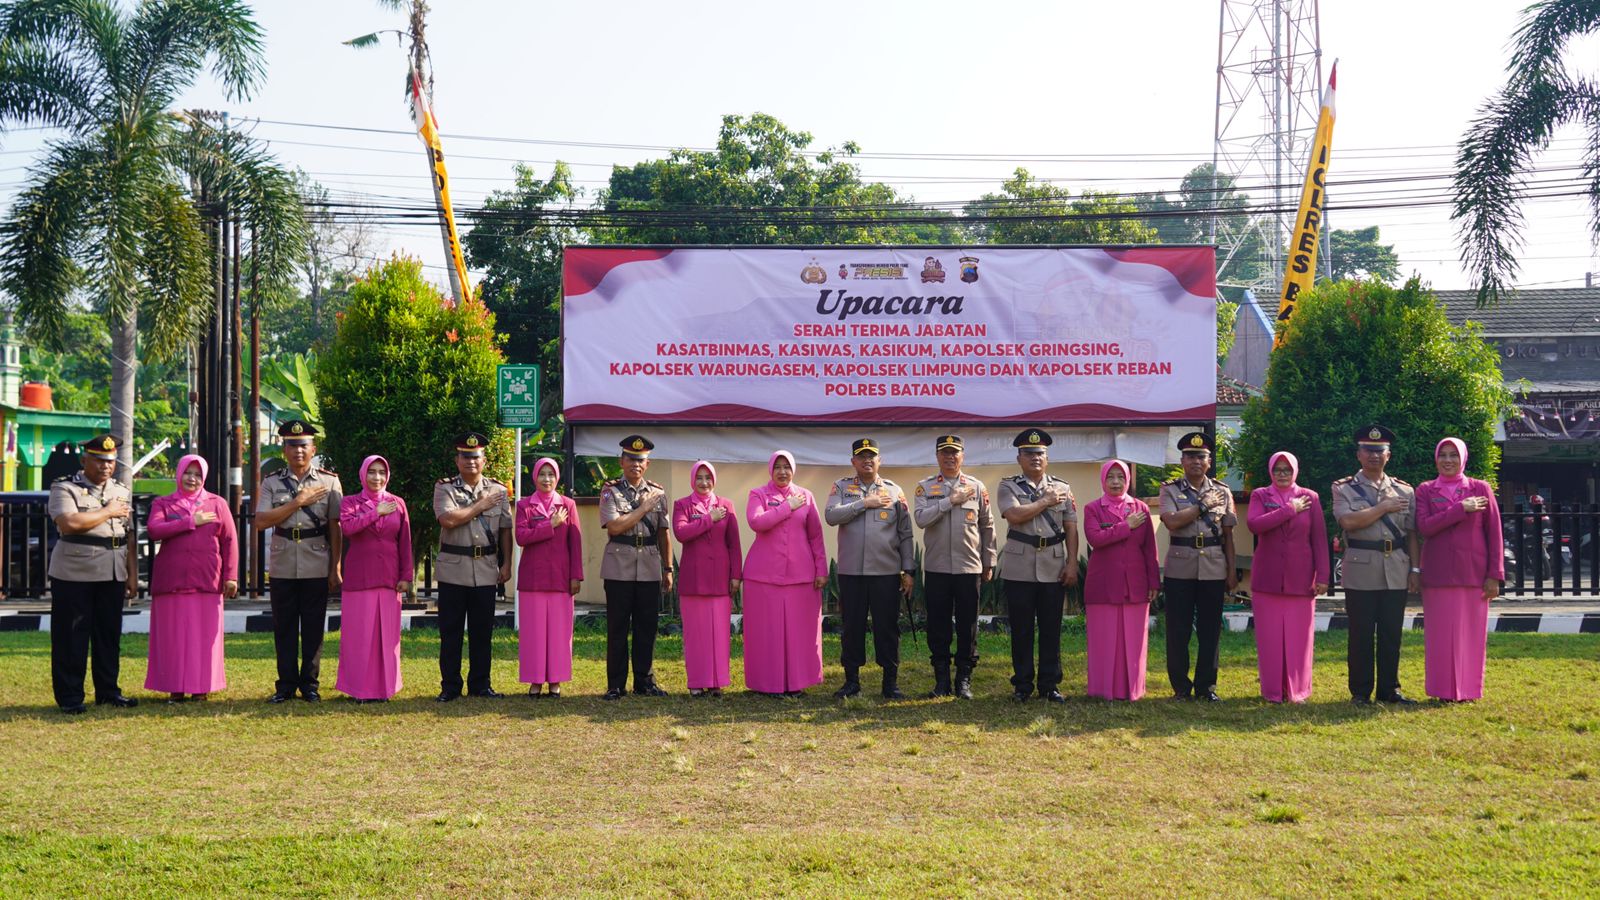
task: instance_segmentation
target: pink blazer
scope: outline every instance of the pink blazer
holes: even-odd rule
[[[377,504],[362,493],[345,496],[340,503],[339,522],[348,551],[343,564],[343,587],[347,590],[393,589],[400,582],[414,579],[414,561],[408,509],[401,498],[393,497],[398,509],[386,516],[378,514]]]
[[[516,587],[519,592],[569,592],[571,580],[584,580],[581,531],[575,500],[563,495],[557,495],[557,504],[567,510],[567,521],[558,527],[552,526],[549,517],[536,513],[532,495],[521,498],[516,505],[514,519],[514,538],[517,544],[525,548],[518,569]]]
[[[1505,577],[1502,533],[1498,505],[1493,490],[1484,480],[1465,478],[1462,483],[1448,486],[1433,479],[1416,487],[1416,519],[1419,532],[1424,539],[1421,555],[1421,580],[1424,587],[1480,586],[1490,578],[1503,581]],[[1460,502],[1468,496],[1487,497],[1488,508],[1476,513],[1467,513]]]
[[[724,497],[716,497],[715,506],[726,510],[723,520],[713,522],[708,515],[692,512],[694,499],[692,495],[674,502],[671,531],[682,544],[681,566],[677,586],[680,595],[725,596],[729,590],[729,581],[742,579],[742,546],[733,502]]]
[[[1082,506],[1082,518],[1087,542],[1094,552],[1090,555],[1084,585],[1085,603],[1130,604],[1147,602],[1148,592],[1159,587],[1159,576],[1153,523],[1148,520],[1139,529],[1131,529],[1125,518],[1111,513],[1107,499],[1100,497]],[[1150,508],[1143,502],[1135,499],[1130,501],[1136,510],[1150,516]]]
[[[1319,496],[1314,490],[1297,486],[1293,496],[1307,498],[1311,505],[1298,515],[1280,496],[1274,487],[1255,488],[1250,497],[1246,522],[1248,528],[1257,538],[1250,576],[1252,590],[1268,593],[1310,598],[1314,596],[1314,584],[1330,584],[1330,566],[1326,525]]]
[[[756,534],[744,564],[744,578],[772,584],[800,584],[828,576],[828,561],[815,500],[810,491],[791,485],[790,492],[804,498],[806,503],[794,511],[770,484],[751,490],[744,518]]]
[[[235,527],[229,507],[222,498],[208,493],[198,509],[217,515],[216,520],[198,528],[194,527],[192,515],[185,515],[174,509],[177,498],[170,495],[153,500],[147,526],[150,538],[163,542],[152,564],[150,591],[152,595],[192,592],[220,595],[225,581],[237,579],[238,547]]]

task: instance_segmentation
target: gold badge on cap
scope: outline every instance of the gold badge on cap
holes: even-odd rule
[[[1381,432],[1378,428],[1374,428],[1369,431],[1369,438],[1375,440],[1380,440],[1382,436]]]
[[[102,449],[107,450],[116,449],[113,441],[110,437],[106,437],[101,441]]]
[[[640,438],[635,438],[630,445],[633,450],[643,450],[643,442]]]
[[[1190,444],[1192,447],[1203,448],[1205,443],[1203,437],[1198,434],[1190,438]]]
[[[1038,444],[1042,440],[1041,435],[1037,432],[1031,432],[1028,439],[1030,443]]]
[[[291,426],[290,430],[291,434],[299,435],[303,433],[304,429],[300,423],[296,422]]]
[[[476,447],[480,444],[476,436],[469,436],[466,441],[466,445],[470,447]]]

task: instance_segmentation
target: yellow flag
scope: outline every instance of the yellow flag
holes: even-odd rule
[[[1323,98],[1297,217],[1292,230],[1285,275],[1280,293],[1274,347],[1280,346],[1300,295],[1310,290],[1314,281],[1326,199],[1326,179],[1331,157],[1331,139],[1335,116],[1335,91],[1337,67],[1335,63]]]
[[[414,67],[411,74],[411,102],[413,119],[419,129],[419,136],[428,149],[432,165],[434,182],[445,227],[445,240],[455,283],[459,286],[458,301],[464,300],[471,295],[471,291],[450,199],[447,172],[436,123],[419,74]]]

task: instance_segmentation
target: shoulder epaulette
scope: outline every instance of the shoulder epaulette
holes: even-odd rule
[[[52,480],[52,484],[71,481],[73,477],[71,474],[67,474],[58,477]]]
[[[321,474],[326,475],[337,477],[337,473],[333,471],[323,468],[318,468],[316,471]]]
[[[603,484],[604,487],[617,487],[622,481],[621,477],[607,480]]]
[[[645,484],[648,486],[664,490],[664,486],[660,484],[646,479]]]
[[[1355,477],[1352,475],[1334,481],[1332,484],[1336,486],[1353,482]]]
[[[484,476],[485,480],[491,483],[499,485],[504,486],[504,482],[489,476]]]
[[[454,476],[448,476],[440,478],[436,481],[436,484],[445,484],[450,482],[454,480]]]
[[[1403,480],[1396,477],[1391,476],[1391,480],[1397,483],[1409,487],[1413,487],[1409,483]]]
[[[1162,486],[1177,486],[1182,479],[1181,476],[1161,482]]]

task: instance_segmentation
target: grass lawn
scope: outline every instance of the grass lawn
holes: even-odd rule
[[[145,702],[135,710],[94,709],[79,718],[58,714],[50,701],[47,634],[0,633],[0,894],[595,895],[867,894],[926,895],[1595,895],[1600,881],[1600,636],[1491,635],[1487,700],[1471,705],[1359,708],[1346,702],[1343,632],[1317,635],[1316,692],[1308,705],[1280,708],[1257,699],[1252,636],[1224,635],[1220,705],[1169,702],[1158,635],[1151,640],[1151,697],[1133,705],[1085,700],[1082,636],[1066,637],[1066,706],[1009,702],[1007,637],[984,636],[974,701],[878,701],[876,669],[863,672],[868,697],[839,703],[826,696],[840,681],[837,640],[829,640],[829,683],[796,701],[733,693],[720,700],[687,698],[678,641],[660,640],[657,673],[674,697],[602,703],[604,635],[578,634],[576,679],[562,701],[521,697],[513,635],[501,631],[495,643],[495,685],[513,697],[437,704],[437,633],[404,634],[405,689],[393,704],[263,704],[274,676],[271,635],[228,635],[229,690],[206,703],[169,706],[143,692],[145,636],[124,638],[122,685]],[[903,687],[917,697],[931,686],[923,649],[906,642]],[[1400,676],[1408,692],[1422,694],[1422,640],[1409,633]],[[324,686],[330,699],[337,652],[336,634],[325,649]]]

